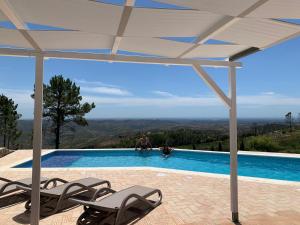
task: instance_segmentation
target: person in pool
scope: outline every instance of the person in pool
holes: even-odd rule
[[[160,147],[160,149],[165,156],[171,155],[170,154],[173,149],[173,148],[170,147],[166,145],[162,146],[164,147]]]
[[[140,150],[152,150],[152,146],[150,141],[148,137],[146,135],[142,135],[142,137],[138,139],[136,143],[135,150],[139,150],[137,149],[140,148]]]

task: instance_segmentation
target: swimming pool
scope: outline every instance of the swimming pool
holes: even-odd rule
[[[167,158],[163,157],[160,151],[156,151],[142,152],[130,150],[60,150],[47,154],[42,157],[42,167],[50,168],[55,167],[153,167],[173,169],[202,172],[221,174],[229,174],[230,168],[229,154],[225,153],[217,153],[176,150],[172,152],[171,156]],[[252,155],[238,155],[238,170],[240,176],[244,176],[273,179],[295,181],[300,181],[300,158],[284,157],[256,156]],[[14,168],[30,168],[32,165],[32,160],[18,165]]]

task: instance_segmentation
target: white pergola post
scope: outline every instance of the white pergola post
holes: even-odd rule
[[[237,222],[239,221],[238,210],[238,192],[237,159],[237,150],[238,152],[237,145],[237,117],[236,94],[236,68],[230,65],[229,70],[229,95],[231,102],[231,106],[229,110],[230,118],[230,182],[231,202],[232,220],[233,222]]]
[[[225,106],[229,107],[230,121],[230,127],[229,131],[230,135],[230,188],[231,202],[232,222],[239,222],[238,213],[238,193],[237,170],[237,121],[236,98],[236,66],[228,66],[229,70],[229,97],[227,97],[220,87],[217,85],[205,70],[203,70],[201,66],[196,64],[191,65],[197,73],[199,77],[203,79],[204,81],[215,93],[223,102]]]
[[[42,124],[43,102],[43,55],[39,53],[36,57],[35,68],[35,81],[34,104],[34,118],[33,141],[33,154],[32,177],[32,181],[31,208],[31,225],[38,225],[40,216],[40,185],[41,163],[42,136]]]

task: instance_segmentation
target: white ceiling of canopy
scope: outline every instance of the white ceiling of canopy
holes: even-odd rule
[[[286,23],[269,20],[249,18],[243,18],[215,36],[214,38],[220,40],[231,42],[260,48],[265,48],[279,40],[283,39],[300,31],[300,26],[295,25],[291,25]]]
[[[55,50],[64,49],[62,50],[71,49],[75,50],[78,49],[108,49],[112,47],[113,41],[113,37],[111,36],[92,33],[89,33],[77,31],[29,31],[29,33],[42,49],[49,50]]]
[[[219,15],[208,12],[203,12],[195,10],[178,10],[158,9],[136,8],[132,12],[132,13],[125,31],[125,36],[133,36],[156,37],[188,37],[197,36],[204,32],[225,16]]]
[[[16,30],[11,30],[0,28],[0,45],[9,46],[13,46],[23,48],[31,48],[31,46],[26,40],[21,33]]]
[[[0,21],[4,21],[8,19],[5,17],[1,11],[0,12]]]
[[[235,54],[248,48],[247,46],[239,45],[228,45],[212,44],[208,44],[206,45],[200,45],[185,55],[184,58],[195,58],[199,57],[204,58],[216,58],[221,57],[219,58],[226,57],[230,57],[230,56]]]
[[[248,15],[249,17],[270,18],[283,18],[287,19],[289,18],[300,19],[300,0],[156,0],[154,1],[170,4],[172,4],[197,10],[213,12],[219,14],[227,15],[236,16],[240,15],[243,11],[247,11],[249,9],[254,5],[261,2],[264,3]]]
[[[86,0],[9,0],[14,9],[22,20],[26,22],[64,28],[89,32],[93,32],[110,35],[114,35],[116,34],[121,17],[123,7]]]
[[[299,19],[300,17],[300,1],[298,0],[272,0],[267,2],[257,9],[248,15],[251,17],[270,18],[277,18],[288,19],[286,18],[295,19]]]
[[[172,4],[198,10],[212,12],[217,14],[226,15],[237,16],[242,12],[257,2],[257,0],[157,0],[155,1],[170,4]]]
[[[44,30],[28,30],[26,35],[21,31],[10,29],[0,28],[0,45],[5,46],[27,48],[32,48],[32,41],[43,50],[50,50],[113,49],[172,58],[182,57],[187,58],[226,58],[252,47],[263,49],[300,34],[300,25],[274,21],[274,19],[285,18],[300,18],[300,0],[294,0],[201,0],[157,0],[155,1],[186,7],[187,9],[136,8],[131,6],[120,6],[87,0],[1,0],[8,3],[10,9],[9,13],[24,23],[43,25]],[[0,21],[6,20],[7,10],[0,3]],[[226,43],[214,44],[205,44],[207,39],[214,39]],[[176,38],[196,37],[197,43],[188,42],[181,39]],[[59,31],[51,30],[51,27],[66,29]],[[166,40],[165,37],[174,37],[173,40]],[[120,36],[120,26],[124,31]]]

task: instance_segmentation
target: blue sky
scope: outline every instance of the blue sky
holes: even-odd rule
[[[81,88],[81,92],[85,101],[95,102],[96,108],[86,116],[90,118],[224,118],[228,116],[228,110],[214,94],[195,73],[192,68],[176,66],[148,65],[71,60],[47,59],[45,65],[44,83],[48,83],[49,79],[54,75],[60,74],[76,82]],[[300,66],[300,37],[294,39],[242,59],[243,67],[237,71],[238,118],[283,118],[284,114],[291,111],[296,115],[300,112]],[[14,99],[19,105],[19,112],[23,114],[24,119],[33,118],[33,100],[29,97],[33,90],[34,76],[34,59],[23,57],[0,57],[0,92]],[[228,91],[228,78],[227,69],[207,68],[206,69],[227,94]],[[115,4],[123,1],[115,0]],[[149,6],[153,6],[152,2]]]
[[[190,67],[113,63],[72,60],[50,59],[45,61],[45,69],[44,82],[47,83],[54,74],[61,74],[71,79],[81,86],[81,92],[85,100],[96,103],[96,108],[87,117],[92,118],[222,118],[227,117],[228,111],[214,94],[195,73]],[[296,113],[300,112],[300,72],[299,68],[300,50],[300,37],[247,57],[242,60],[243,68],[237,70],[238,117],[242,118],[281,117],[289,111]],[[19,111],[23,114],[23,118],[33,118],[33,102],[30,96],[32,92],[34,80],[34,59],[22,57],[0,57],[0,92],[5,94],[14,99],[19,105]],[[227,94],[228,89],[227,69],[207,68],[207,70]]]

